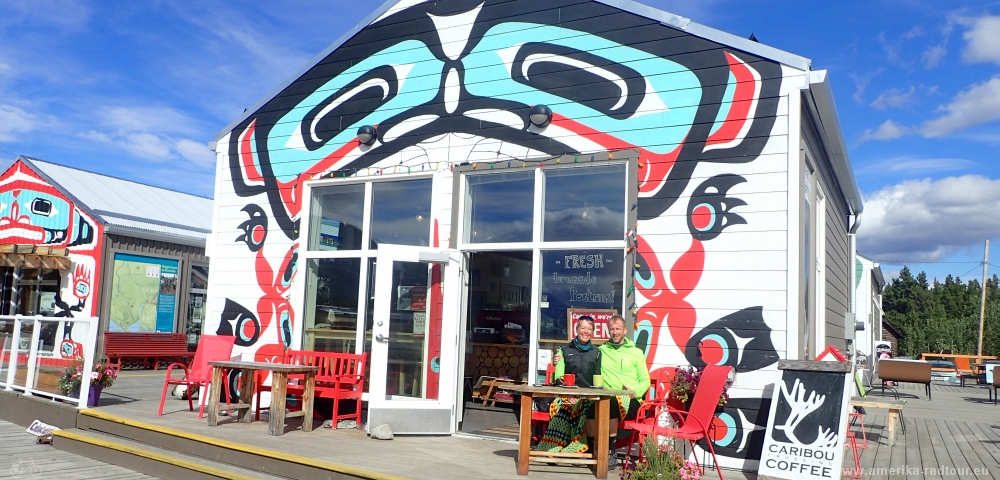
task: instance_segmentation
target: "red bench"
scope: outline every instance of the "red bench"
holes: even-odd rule
[[[315,377],[315,398],[333,399],[332,426],[335,430],[340,419],[353,419],[360,429],[361,423],[361,398],[364,382],[365,365],[368,359],[368,353],[355,354],[293,350],[287,350],[283,362],[288,364],[317,366],[319,370]],[[288,383],[287,394],[301,396],[304,390],[302,383],[303,375],[289,375],[289,380],[299,380],[298,384]],[[260,408],[260,392],[270,390],[270,386],[263,385],[264,377],[257,377],[257,401],[256,417],[259,421]],[[353,413],[338,415],[338,406],[341,401],[355,401],[355,409]]]
[[[121,370],[123,359],[141,359],[143,367],[157,369],[161,361],[166,361],[188,359],[185,363],[194,357],[195,353],[188,350],[186,334],[180,333],[136,332],[104,332],[104,352],[107,359],[116,369]]]

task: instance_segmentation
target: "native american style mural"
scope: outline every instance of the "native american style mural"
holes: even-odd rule
[[[384,171],[433,170],[450,183],[449,164],[538,158],[637,148],[639,159],[635,342],[645,351],[649,368],[708,363],[734,366],[738,372],[732,400],[717,420],[716,450],[734,466],[745,467],[744,459],[758,459],[767,414],[762,389],[784,348],[787,199],[787,123],[782,120],[782,82],[793,69],[598,2],[466,0],[428,2],[402,1],[363,28],[233,128],[218,148],[228,175],[218,193],[217,253],[213,255],[214,287],[216,332],[235,335],[242,351],[267,357],[301,333],[296,310],[287,299],[297,260],[303,182],[324,176],[345,177]],[[529,110],[540,103],[552,109],[552,123],[540,129],[529,123]],[[369,147],[355,136],[364,124],[376,127],[376,142]],[[442,239],[448,237],[451,218],[435,218]],[[254,284],[220,281],[240,272]]]
[[[59,290],[55,298],[55,316],[67,317],[82,316],[96,316],[97,287],[100,275],[98,260],[101,249],[102,225],[98,223],[62,192],[40,176],[22,161],[16,161],[0,178],[0,244],[30,245],[60,248],[66,248],[73,267],[61,273]],[[64,356],[72,356],[76,339],[72,338],[71,324],[63,334],[64,343],[61,349]]]

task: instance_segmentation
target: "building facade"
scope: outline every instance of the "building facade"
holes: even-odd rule
[[[286,347],[370,353],[368,424],[390,423],[396,432],[451,433],[461,427],[464,385],[483,376],[507,376],[535,383],[554,349],[571,337],[574,315],[623,313],[650,369],[711,363],[733,366],[737,373],[729,404],[717,418],[716,452],[727,467],[755,468],[762,444],[769,390],[780,358],[812,358],[830,344],[846,350],[853,337],[853,235],[861,205],[825,71],[813,71],[809,60],[629,1],[455,1],[444,2],[390,1],[221,132],[216,143],[218,171],[212,241],[208,331],[234,336],[243,356],[272,360]]]
[[[99,316],[101,332],[145,332],[200,333],[207,305],[208,258],[203,254],[211,220],[212,200],[21,156],[0,177],[0,243],[2,295],[0,314],[60,317]],[[64,331],[62,324],[55,330],[41,332],[42,350],[45,355],[72,357],[82,340],[81,332]],[[12,328],[4,323],[0,329]]]
[[[857,351],[871,357],[875,350],[875,342],[890,340],[883,337],[883,326],[882,293],[886,284],[879,263],[861,255],[856,256],[856,287],[858,300],[856,314],[857,320],[864,322],[865,326],[864,330],[858,330],[855,335],[855,347]],[[894,347],[893,352],[897,352]]]

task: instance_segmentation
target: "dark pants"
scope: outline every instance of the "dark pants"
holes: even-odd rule
[[[641,403],[632,397],[626,409],[626,415],[625,420],[632,420],[636,418],[637,411]],[[610,407],[610,419],[620,419],[620,410],[618,406],[618,402],[617,397],[612,399]],[[586,410],[587,420],[595,419],[596,401],[592,401]]]

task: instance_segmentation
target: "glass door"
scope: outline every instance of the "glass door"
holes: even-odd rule
[[[372,336],[368,427],[388,423],[395,433],[447,434],[454,432],[458,359],[457,342],[460,301],[461,256],[458,252],[430,248],[380,244],[376,264]]]

